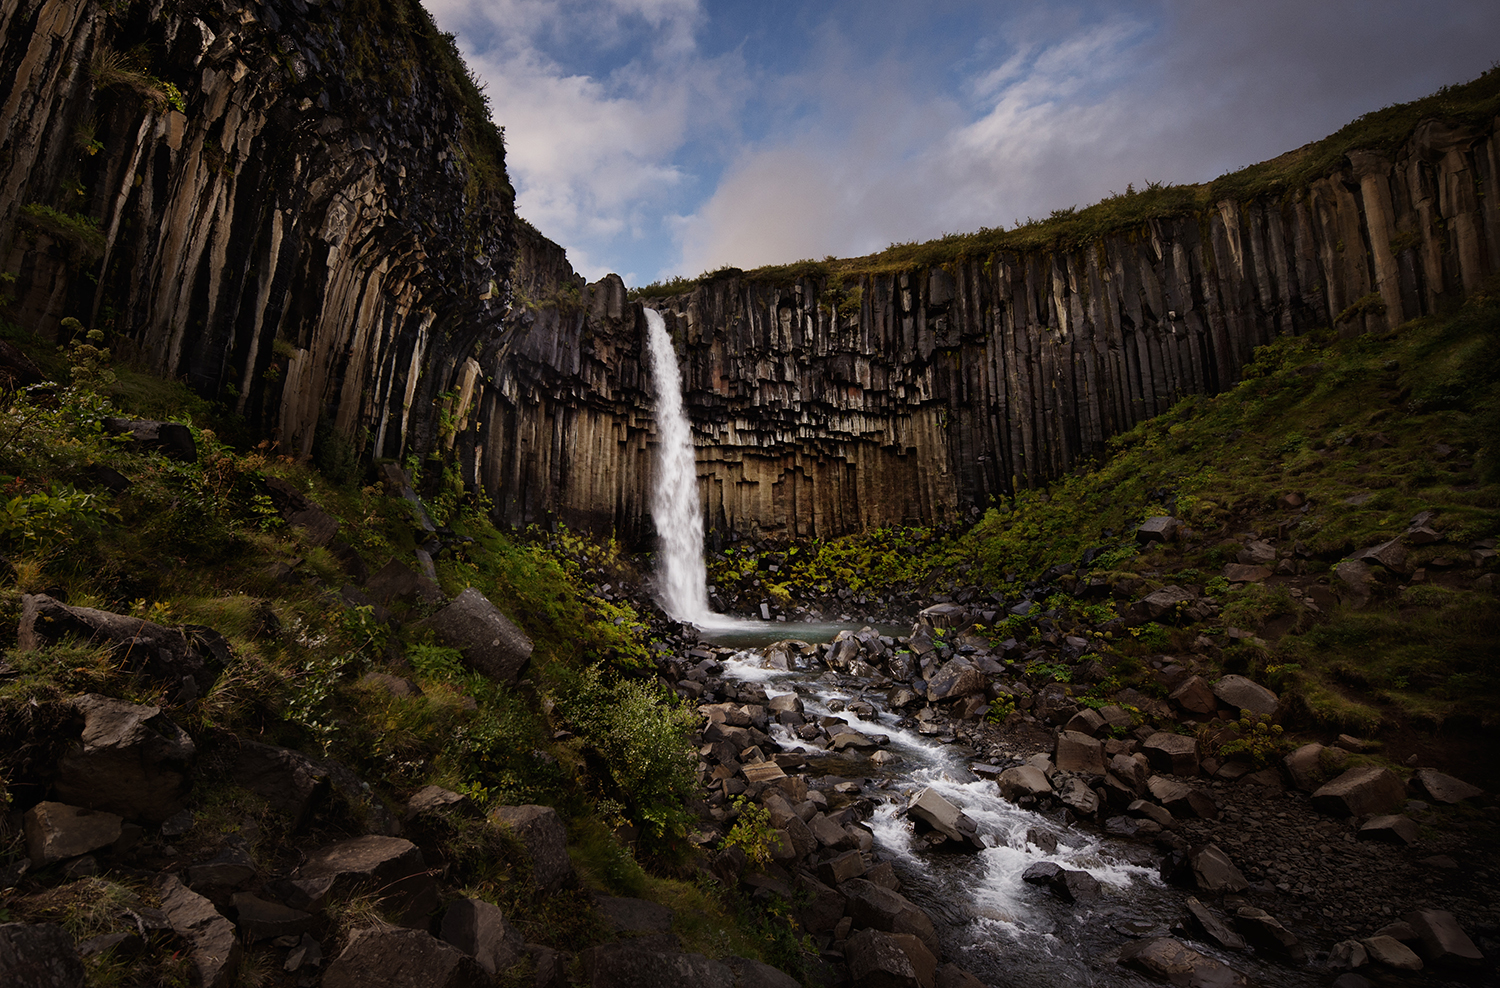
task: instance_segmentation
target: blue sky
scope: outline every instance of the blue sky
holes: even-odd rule
[[[632,285],[732,264],[740,267],[872,252],[890,244],[1020,221],[1151,181],[1200,182],[1324,136],[1361,113],[1468,80],[1500,60],[1500,4],[1490,0],[1236,0],[1184,0],[1003,2],[864,0],[425,0],[443,29],[452,31],[490,96],[495,121],[506,128],[509,166],[521,214],[568,250],[573,266],[592,281],[613,270]]]

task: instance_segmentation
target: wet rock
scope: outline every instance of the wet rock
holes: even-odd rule
[[[976,977],[957,965],[950,962],[940,965],[937,969],[935,978],[936,988],[987,988]]]
[[[440,934],[442,940],[474,958],[485,972],[493,976],[507,971],[525,956],[524,938],[507,921],[502,910],[494,904],[471,898],[460,900],[449,906],[443,917]],[[625,910],[624,920],[628,922],[638,914]],[[616,924],[616,931],[632,931],[630,927]],[[670,909],[666,921],[670,926]]]
[[[119,815],[45,800],[26,812],[24,822],[29,858],[33,868],[85,854],[112,845],[120,838],[124,821]]]
[[[1373,962],[1398,970],[1414,971],[1423,969],[1423,962],[1417,954],[1398,940],[1390,936],[1376,935],[1361,941]]]
[[[1273,716],[1280,702],[1277,694],[1245,677],[1238,675],[1226,675],[1213,685],[1214,695],[1222,702],[1234,710],[1247,710],[1256,715]]]
[[[1214,915],[1212,911],[1194,896],[1186,896],[1185,905],[1187,911],[1189,928],[1212,943],[1225,949],[1242,950],[1246,945],[1245,939],[1233,931]]]
[[[899,893],[879,886],[865,879],[854,879],[839,885],[839,891],[847,897],[846,912],[854,921],[856,928],[869,928],[888,933],[905,933],[917,936],[935,956],[941,952],[935,928],[926,913]]]
[[[1481,789],[1453,777],[1429,768],[1420,768],[1415,772],[1411,785],[1437,803],[1454,804],[1479,798],[1484,794]]]
[[[1079,819],[1091,819],[1096,815],[1101,805],[1099,795],[1080,778],[1069,778],[1058,794],[1059,801],[1070,809]]]
[[[1406,798],[1405,787],[1391,771],[1377,766],[1364,766],[1351,769],[1316,790],[1311,797],[1312,805],[1323,812],[1341,817],[1388,813],[1404,805]]]
[[[1243,988],[1249,984],[1244,977],[1227,966],[1170,938],[1159,937],[1127,944],[1118,954],[1118,963],[1134,968],[1159,981],[1192,988]]]
[[[1039,862],[1027,868],[1022,877],[1023,881],[1048,888],[1052,894],[1063,901],[1072,903],[1091,902],[1097,900],[1101,892],[1101,888],[1097,880],[1084,871],[1064,868],[1053,862]]]
[[[233,983],[241,954],[239,943],[234,925],[220,915],[208,899],[190,890],[172,875],[161,881],[160,892],[162,907],[173,930],[190,944],[190,956],[197,976],[194,982],[208,988],[223,988]]]
[[[514,684],[529,660],[533,647],[530,639],[479,591],[471,587],[463,591],[452,603],[420,623],[433,629],[438,638],[446,644],[459,650],[471,668],[499,682]]]
[[[1443,967],[1470,968],[1482,966],[1485,958],[1449,911],[1437,909],[1425,909],[1406,914],[1405,919],[1420,939],[1423,953],[1428,962]]]
[[[83,988],[86,970],[72,939],[62,927],[52,924],[31,924],[13,922],[0,924],[0,984],[22,988]]]
[[[863,930],[850,936],[843,946],[851,984],[873,988],[935,988],[936,959],[932,952],[920,939],[913,936],[900,936],[873,930]]]
[[[1268,953],[1295,965],[1303,965],[1306,961],[1306,951],[1298,939],[1275,918],[1265,911],[1254,906],[1241,906],[1236,913],[1236,925],[1245,938],[1260,951]]]
[[[1359,840],[1371,840],[1404,846],[1416,843],[1420,837],[1416,822],[1403,814],[1387,814],[1374,817],[1361,826],[1357,836]]]
[[[909,801],[907,808],[908,817],[918,823],[918,830],[929,828],[943,835],[947,840],[945,844],[961,850],[976,851],[983,850],[985,846],[978,833],[977,825],[961,810],[928,786],[923,789]]]
[[[566,848],[566,829],[556,811],[549,807],[526,805],[498,808],[490,813],[489,819],[512,829],[525,845],[530,858],[532,880],[542,889],[555,891],[570,883],[574,873]]]
[[[1142,750],[1155,770],[1190,777],[1197,775],[1199,770],[1198,749],[1196,739],[1180,735],[1159,732],[1152,735],[1143,742]]]
[[[475,958],[423,931],[398,927],[382,927],[355,932],[344,949],[330,964],[321,982],[322,988],[488,988],[494,983]]]
[[[1331,948],[1326,966],[1332,970],[1353,970],[1363,966],[1368,962],[1368,953],[1362,944],[1356,940],[1347,940],[1337,943]]]

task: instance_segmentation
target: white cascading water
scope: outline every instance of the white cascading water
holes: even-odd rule
[[[691,428],[683,406],[677,358],[662,315],[646,307],[647,341],[657,391],[656,414],[658,426],[658,475],[652,498],[652,516],[660,539],[657,578],[662,606],[673,618],[701,626],[723,620],[711,611],[707,602],[706,569],[703,557],[703,522]]]

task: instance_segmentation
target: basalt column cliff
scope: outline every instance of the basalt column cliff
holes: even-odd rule
[[[558,247],[515,217],[499,139],[450,41],[411,0],[181,0],[175,4],[0,0],[0,79],[16,80],[0,98],[0,261],[10,321],[52,335],[71,317],[156,370],[225,402],[295,455],[308,456],[320,434],[344,437],[367,459],[451,454],[464,483],[487,493],[499,521],[562,523],[643,542],[650,536],[654,386],[643,362],[643,315],[615,276],[586,286]],[[1492,121],[1458,124],[1430,118],[1394,151],[1351,151],[1312,180],[1273,194],[1231,197],[1079,242],[918,265],[878,264],[850,276],[710,277],[688,294],[643,300],[663,313],[681,356],[709,529],[822,537],[883,524],[960,522],[999,495],[1047,481],[1186,394],[1216,392],[1234,383],[1254,348],[1277,335],[1333,326],[1346,333],[1383,331],[1475,290],[1500,259],[1500,148]]]

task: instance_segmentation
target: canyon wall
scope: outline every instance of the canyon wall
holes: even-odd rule
[[[1387,330],[1475,291],[1500,262],[1500,200],[1486,193],[1500,177],[1500,147],[1494,127],[1460,128],[1429,120],[1396,155],[1355,152],[1335,172],[1285,196],[1226,202],[1200,215],[1157,220],[1068,251],[1003,252],[935,268],[867,275],[834,287],[817,278],[776,285],[735,276],[711,281],[687,295],[655,301],[684,348],[687,399],[697,429],[703,486],[710,527],[824,536],[882,524],[954,522],[973,516],[993,497],[1043,483],[1105,448],[1106,440],[1190,394],[1218,392],[1234,382],[1255,348],[1278,335],[1332,326],[1347,334]]]
[[[58,340],[70,316],[146,366],[223,401],[294,456],[309,456],[319,436],[343,436],[367,460],[450,454],[468,488],[485,493],[501,522],[563,524],[649,544],[654,391],[643,353],[644,318],[615,276],[587,286],[557,246],[515,216],[497,136],[486,144],[445,39],[411,0],[187,0],[105,4],[72,0],[0,0],[0,77],[15,81],[0,98],[0,269],[14,276],[4,318]],[[845,279],[710,278],[686,295],[647,301],[663,313],[679,349],[711,530],[823,537],[885,524],[960,522],[1016,488],[1040,485],[1105,448],[1107,439],[1189,394],[1217,392],[1234,382],[1255,347],[1279,335],[1335,325],[1345,333],[1382,331],[1473,292],[1495,268],[1500,250],[1500,150],[1494,128],[1425,122],[1397,153],[1356,152],[1303,189],[1145,223],[1072,249],[1009,252]]]
[[[448,42],[410,0],[191,0],[115,3],[69,0],[0,0],[0,77],[15,80],[0,104],[0,262],[15,278],[7,319],[49,337],[71,316],[150,369],[227,403],[293,455],[308,456],[320,425],[337,430],[369,457],[425,454],[439,443],[441,399],[460,377],[464,362],[505,336],[502,317],[515,255],[513,193],[505,179],[498,132],[476,132],[443,51]]]

